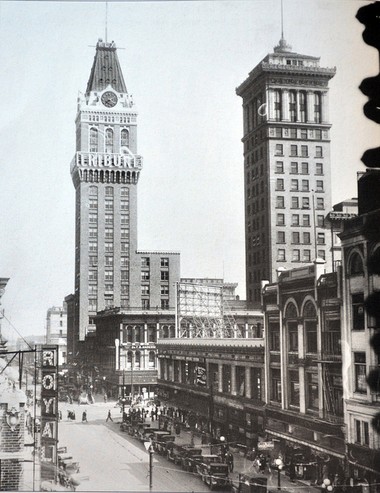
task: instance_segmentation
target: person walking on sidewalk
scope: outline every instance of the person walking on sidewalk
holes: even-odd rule
[[[110,419],[113,423],[113,420],[111,414],[111,410],[109,410],[108,413],[106,421],[107,423]]]
[[[85,410],[82,414],[82,422],[87,422],[85,423],[89,422],[87,420],[87,413]]]
[[[228,465],[228,469],[230,473],[232,473],[234,469],[234,457],[233,455],[229,450],[226,454],[226,464]]]

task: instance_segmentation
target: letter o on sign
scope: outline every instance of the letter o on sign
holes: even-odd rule
[[[49,390],[54,389],[54,381],[55,383],[54,375],[48,374],[44,376],[42,380],[42,384],[44,389]]]

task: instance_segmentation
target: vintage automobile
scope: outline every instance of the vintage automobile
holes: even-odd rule
[[[244,474],[240,473],[237,481],[231,481],[231,491],[234,493],[267,493],[267,478],[263,476],[260,476],[248,474]]]
[[[130,431],[131,436],[138,437],[140,440],[143,433],[146,429],[150,429],[150,424],[148,423],[134,422],[131,424]]]
[[[160,431],[158,428],[148,427],[145,428],[140,430],[137,436],[142,442],[148,441],[153,438],[153,434],[158,431]]]
[[[180,445],[175,443],[169,442],[167,446],[167,459],[177,464],[181,464],[182,458],[187,449],[191,447],[188,445]]]
[[[212,490],[217,487],[226,487],[230,486],[230,483],[228,465],[220,462],[202,462],[199,464],[197,464],[197,471],[201,478],[209,487]]]
[[[184,451],[184,452],[181,458],[181,462],[182,468],[186,471],[191,472],[195,472],[196,470],[196,463],[201,461],[202,455],[202,449],[200,448],[189,448]]]
[[[175,439],[175,435],[166,434],[168,435],[163,435],[159,437],[155,445],[157,453],[161,455],[166,455],[169,443],[174,443]]]

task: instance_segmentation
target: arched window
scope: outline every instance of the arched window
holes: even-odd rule
[[[121,134],[121,147],[129,147],[129,131],[126,129],[122,129]]]
[[[277,121],[281,121],[282,117],[281,106],[282,103],[281,98],[281,91],[279,90],[275,90],[274,93],[274,119]]]
[[[114,134],[112,129],[111,128],[107,128],[105,134],[105,152],[108,153],[113,153],[114,151],[114,147],[113,143],[114,139]]]
[[[303,311],[304,324],[305,332],[305,344],[307,353],[317,353],[317,315],[316,310],[314,305],[311,301],[307,301],[305,305]]]
[[[98,130],[95,128],[90,128],[90,135],[89,148],[89,152],[98,152]]]
[[[290,121],[294,122],[297,121],[297,95],[296,91],[290,91],[289,94],[289,111]]]
[[[349,275],[354,275],[363,274],[364,272],[363,262],[361,257],[359,253],[355,252],[351,257],[349,265]]]
[[[306,92],[304,91],[300,91],[299,96],[299,101],[300,121],[302,122],[306,122],[307,120],[307,99]]]
[[[317,123],[321,123],[321,94],[318,92],[317,91],[314,95],[314,122]]]
[[[89,189],[89,195],[93,197],[96,197],[97,196],[98,190],[96,186],[90,186]]]
[[[168,338],[169,336],[169,330],[168,326],[164,325],[165,326],[162,326],[161,330],[161,334],[160,334],[162,338]]]

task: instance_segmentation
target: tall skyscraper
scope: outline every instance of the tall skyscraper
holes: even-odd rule
[[[137,114],[132,97],[128,92],[119,62],[114,41],[110,43],[99,40],[96,46],[96,53],[85,93],[78,98],[78,108],[76,120],[76,152],[71,165],[71,173],[76,193],[75,276],[75,297],[66,300],[68,304],[68,345],[69,357],[77,355],[78,342],[84,341],[87,333],[95,330],[94,317],[98,311],[115,306],[124,309],[148,309],[152,305],[165,309],[174,306],[174,281],[179,280],[179,254],[171,252],[137,252],[137,186],[142,166],[142,157],[137,154]],[[173,299],[173,303],[169,303],[169,294]]]
[[[295,53],[282,37],[279,44],[249,73],[249,77],[235,90],[243,99],[245,200],[246,276],[247,301],[260,301],[260,280],[274,280],[276,271],[279,267],[288,269],[312,262],[318,256],[330,263],[329,243],[326,237],[328,231],[324,229],[324,217],[331,208],[330,141],[330,127],[328,112],[328,82],[335,74],[335,68],[322,68],[319,64],[319,58]]]

